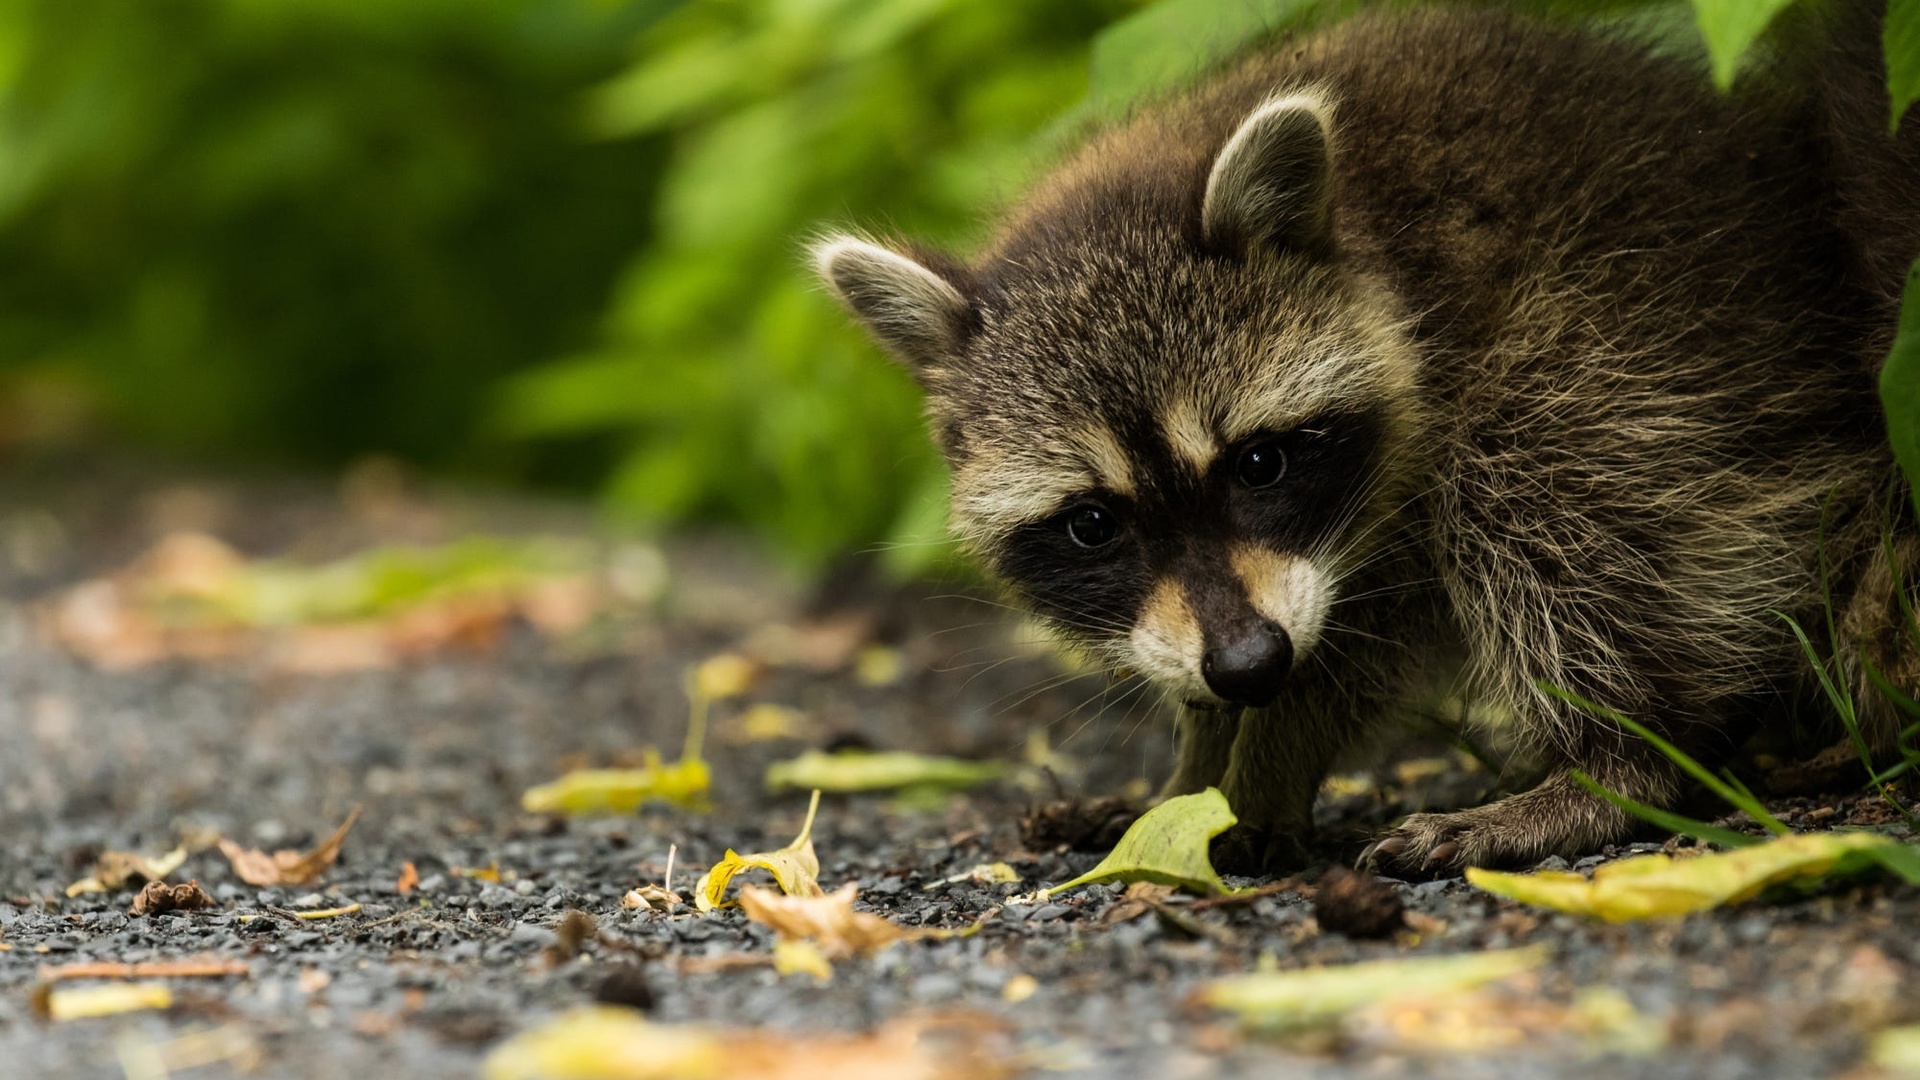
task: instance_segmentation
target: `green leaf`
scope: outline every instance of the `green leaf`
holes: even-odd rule
[[[1600,866],[1590,880],[1577,873],[1547,871],[1519,875],[1471,868],[1466,872],[1468,881],[1481,889],[1533,905],[1620,922],[1679,915],[1741,902],[1777,885],[1815,885],[1881,868],[1909,882],[1920,882],[1920,851],[1884,835],[1860,831],[1787,835],[1736,851],[1682,859],[1656,854],[1632,857]]]
[[[1741,61],[1754,43],[1778,14],[1791,4],[1793,0],[1693,0],[1696,21],[1707,45],[1714,82],[1723,91],[1731,87]]]
[[[1362,1007],[1413,998],[1426,998],[1469,990],[1477,986],[1525,972],[1546,961],[1548,953],[1542,946],[1452,956],[1399,958],[1280,972],[1261,972],[1218,979],[1200,987],[1195,996],[1200,1003],[1235,1013],[1248,1025],[1269,1029],[1287,1029],[1329,1024]]]
[[[1760,838],[1722,828],[1637,801],[1609,790],[1584,773],[1576,771],[1572,775],[1574,780],[1592,794],[1634,816],[1674,833],[1736,849],[1762,842]]]
[[[810,749],[792,760],[772,763],[766,768],[765,785],[772,792],[793,789],[811,789],[839,793],[893,790],[912,788],[965,789],[1006,776],[1009,767],[999,762],[985,762],[903,752],[848,751],[830,754]]]
[[[1324,6],[1319,0],[1163,0],[1106,29],[1094,42],[1089,77],[1090,98],[1097,109],[1116,109],[1138,98],[1156,94],[1189,82],[1255,39],[1290,26]]]
[[[1213,787],[1202,792],[1168,799],[1139,818],[1122,837],[1114,849],[1092,870],[1063,884],[1039,891],[1039,899],[1081,885],[1112,881],[1147,881],[1220,896],[1232,893],[1211,865],[1209,854],[1210,840],[1238,822],[1223,794]]]
[[[1920,0],[1889,0],[1883,30],[1883,48],[1891,106],[1889,129],[1896,132],[1907,106],[1920,96]]]
[[[1898,332],[1893,348],[1880,374],[1880,393],[1889,436],[1897,460],[1907,479],[1916,508],[1920,510],[1920,260],[1909,269],[1903,296]]]

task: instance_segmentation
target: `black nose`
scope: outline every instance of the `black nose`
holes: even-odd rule
[[[1293,650],[1289,636],[1283,628],[1271,621],[1257,621],[1247,625],[1229,638],[1208,649],[1203,657],[1202,674],[1209,688],[1224,699],[1245,706],[1260,707],[1270,703],[1278,694],[1292,666]]]

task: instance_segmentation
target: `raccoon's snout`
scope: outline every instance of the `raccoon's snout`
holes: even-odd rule
[[[1290,636],[1283,627],[1269,620],[1255,620],[1243,625],[1231,636],[1207,649],[1202,659],[1202,675],[1209,689],[1222,698],[1239,705],[1258,708],[1271,703],[1278,694],[1290,671],[1294,652]]]

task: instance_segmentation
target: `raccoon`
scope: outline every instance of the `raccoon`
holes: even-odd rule
[[[1019,205],[975,260],[849,233],[825,236],[811,250],[820,279],[924,387],[932,432],[951,466],[953,526],[1023,604],[1104,664],[1150,677],[1178,707],[1170,795],[1219,786],[1240,819],[1219,855],[1237,869],[1281,869],[1302,859],[1314,794],[1336,760],[1436,694],[1500,703],[1547,774],[1533,789],[1461,812],[1413,814],[1367,853],[1378,868],[1413,875],[1579,854],[1628,834],[1631,819],[1575,782],[1576,769],[1628,798],[1667,807],[1682,793],[1682,775],[1645,743],[1552,691],[1565,691],[1638,719],[1702,762],[1723,763],[1781,702],[1805,699],[1811,669],[1784,615],[1825,628],[1878,746],[1897,728],[1860,659],[1910,691],[1920,666],[1899,605],[1920,545],[1883,429],[1873,375],[1893,336],[1901,275],[1920,247],[1920,148],[1887,136],[1871,6],[1855,6],[1857,28],[1802,26],[1781,58],[1721,96],[1695,64],[1630,39],[1478,9],[1364,15],[1309,38],[1281,42],[1093,136]]]

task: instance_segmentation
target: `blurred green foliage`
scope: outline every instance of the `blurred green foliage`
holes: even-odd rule
[[[0,449],[90,407],[113,435],[206,454],[333,461],[376,450],[471,476],[600,484],[618,512],[662,525],[707,519],[747,525],[803,567],[850,549],[879,547],[896,571],[919,572],[944,559],[944,475],[921,429],[916,387],[872,348],[813,283],[801,257],[805,239],[825,227],[861,226],[969,251],[993,217],[1079,128],[1187,81],[1265,34],[1339,17],[1369,0],[501,0],[0,0]],[[1551,16],[1625,20],[1701,57],[1702,71],[1728,78],[1780,9],[1817,0],[1503,0]],[[1920,0],[1891,0],[1886,46],[1897,111],[1920,90]]]
[[[714,517],[749,523],[802,563],[813,563],[848,547],[883,543],[896,568],[917,569],[943,552],[944,488],[940,467],[920,427],[917,391],[906,374],[884,363],[812,281],[801,257],[804,238],[831,223],[862,223],[963,247],[1036,166],[1036,135],[1086,94],[1088,45],[1099,29],[1134,6],[1115,0],[1011,4],[995,0],[742,0],[686,6],[642,37],[639,62],[593,97],[589,123],[607,138],[666,134],[672,155],[658,198],[655,241],[632,265],[615,299],[604,346],[509,384],[498,418],[503,430],[523,435],[613,429],[630,440],[608,490],[614,505],[655,519]]]
[[[9,397],[8,440],[61,421],[62,404],[82,400],[114,434],[197,453],[327,460],[373,449],[465,471],[521,469],[527,450],[475,439],[475,419],[498,375],[589,341],[617,270],[650,235],[652,189],[662,161],[657,142],[586,140],[578,122],[580,96],[622,68],[633,37],[671,4],[548,0],[8,0],[0,5],[0,388]]]

